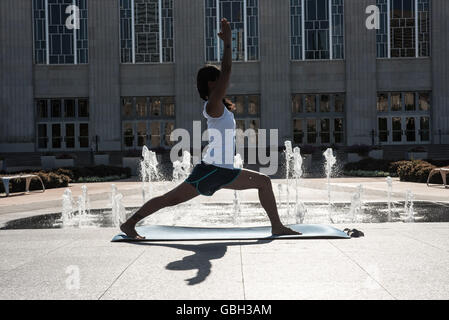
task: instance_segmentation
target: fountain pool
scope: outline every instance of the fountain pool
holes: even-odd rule
[[[234,205],[231,201],[226,203],[184,204],[182,208],[182,213],[177,213],[177,225],[201,227],[235,227],[234,212]],[[414,201],[414,223],[431,222],[449,222],[449,205],[445,203],[418,201]],[[62,212],[43,215],[9,221],[3,225],[0,229],[32,229],[63,228]],[[268,219],[262,207],[257,203],[245,202],[240,204],[239,226],[245,227],[254,226],[268,226]],[[363,214],[358,214],[359,210],[354,212],[357,223],[381,223],[388,222],[389,216],[388,202],[372,202],[364,204]],[[83,216],[83,223],[81,228],[96,227],[116,227],[114,216],[111,209],[91,209],[90,214]],[[304,218],[303,224],[328,224],[328,203],[305,203],[308,213]],[[344,224],[349,224],[353,222],[354,217],[348,214],[351,210],[351,203],[334,203],[332,216],[335,223]],[[149,225],[153,224],[166,225],[172,225],[173,212],[168,209],[164,209],[142,221],[140,225]],[[406,222],[409,217],[404,210],[406,201],[397,201],[391,211],[391,222]],[[282,203],[280,211],[281,219],[286,223],[288,218],[286,203]],[[125,211],[127,216],[136,211],[138,207],[126,207]],[[71,227],[79,228],[76,223]],[[290,224],[296,221],[289,221]]]
[[[278,195],[277,204],[280,217],[284,224],[374,223],[393,222],[449,222],[449,203],[417,201],[411,191],[405,194],[402,201],[398,201],[398,196],[396,192],[396,201],[392,201],[392,179],[387,177],[386,201],[378,202],[365,202],[363,198],[364,186],[360,184],[348,203],[333,198],[332,175],[336,160],[332,149],[328,149],[322,154],[325,159],[326,183],[325,190],[328,197],[324,196],[322,202],[306,202],[307,198],[300,193],[300,186],[302,182],[302,159],[300,147],[292,148],[291,141],[286,141],[285,146],[286,168],[286,179],[273,188]],[[268,217],[259,202],[245,202],[241,192],[234,192],[233,200],[226,202],[204,202],[195,201],[164,209],[140,222],[145,225],[150,224],[202,227],[233,227],[237,225],[242,227],[265,226],[269,224]],[[118,192],[116,185],[111,185],[110,204],[109,208],[91,209],[87,186],[82,186],[82,193],[75,202],[69,189],[65,189],[62,199],[61,212],[14,220],[5,223],[0,229],[74,228],[95,227],[116,227],[139,208],[137,203],[132,207],[124,207],[124,196]],[[156,154],[144,148],[142,154],[143,160],[140,165],[141,169],[143,201],[146,201],[150,196],[159,195],[161,190],[153,189],[153,182],[160,179]],[[174,171],[173,180],[167,184],[179,183],[191,170],[191,154],[184,151],[182,161],[176,161],[173,165]],[[238,154],[235,158],[235,167],[243,167],[243,161]]]

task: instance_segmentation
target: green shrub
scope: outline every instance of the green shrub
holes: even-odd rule
[[[402,164],[398,168],[398,174],[401,181],[417,182],[421,183],[425,183],[431,171],[437,167],[425,161],[419,160],[414,160],[412,161],[408,161]],[[435,178],[431,180],[435,183],[440,183],[437,178],[442,178],[435,174]]]
[[[434,161],[412,160],[394,161],[373,159],[367,158],[355,163],[347,163],[344,167],[344,175],[365,177],[374,176],[383,176],[388,173],[391,177],[399,176],[401,181],[418,182],[425,183],[431,170],[437,167],[442,167],[449,163],[449,161]],[[433,176],[430,182],[438,184],[442,182],[441,175],[438,174]],[[435,164],[439,164],[436,167]]]
[[[99,182],[110,181],[127,178],[131,176],[131,172],[130,168],[125,168],[100,165],[102,166],[86,167],[63,168],[47,171],[43,170],[36,172],[29,170],[17,173],[12,173],[1,175],[0,176],[8,176],[28,174],[37,174],[42,180],[46,189],[67,187],[70,182]],[[14,192],[21,192],[25,191],[25,179],[11,179],[9,187],[11,193]],[[30,185],[30,190],[38,190],[42,189],[41,183],[36,179],[32,179]],[[0,193],[4,193],[4,188],[3,183],[0,182]]]
[[[398,171],[399,167],[404,166],[402,165],[406,165],[411,161],[409,160],[404,160],[400,161],[395,161],[390,163],[388,171],[396,174],[397,175],[398,175]]]

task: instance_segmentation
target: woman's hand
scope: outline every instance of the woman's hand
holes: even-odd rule
[[[221,30],[218,34],[218,35],[220,38],[226,44],[231,44],[232,40],[232,35],[230,23],[228,22],[226,18],[223,18],[221,21]]]

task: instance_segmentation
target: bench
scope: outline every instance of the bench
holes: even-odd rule
[[[26,179],[26,193],[29,193],[29,188],[31,180],[31,179],[36,178],[40,181],[43,189],[43,192],[45,192],[45,187],[41,178],[37,175],[29,174],[25,174],[27,175],[19,175],[13,176],[1,177],[2,179],[6,195],[7,196],[9,196],[9,183],[11,179]]]
[[[428,177],[427,184],[429,187],[429,183],[432,176],[438,173],[440,173],[442,177],[443,183],[446,189],[448,187],[447,184],[446,176],[449,174],[449,167],[442,167],[444,168],[439,168],[433,169],[430,173]]]

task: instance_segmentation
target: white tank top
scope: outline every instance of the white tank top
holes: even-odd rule
[[[234,118],[234,114],[224,107],[224,111],[221,117],[215,118],[211,117],[206,111],[207,101],[206,101],[203,108],[203,114],[207,121],[207,128],[209,143],[203,158],[205,163],[228,169],[234,169],[235,141],[235,137],[236,123]]]

